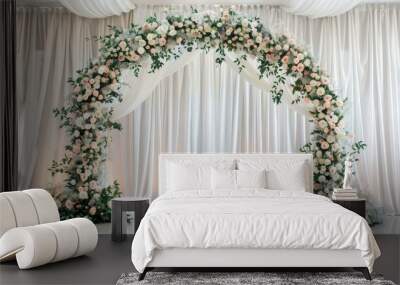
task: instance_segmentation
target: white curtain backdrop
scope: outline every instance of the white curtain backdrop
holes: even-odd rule
[[[126,14],[120,17],[111,17],[104,20],[90,20],[76,16],[62,8],[20,8],[17,11],[17,90],[19,118],[19,189],[37,186],[48,188],[61,181],[53,181],[49,175],[48,167],[53,159],[60,158],[63,153],[65,138],[64,131],[59,129],[52,112],[54,108],[62,106],[66,95],[72,90],[66,80],[73,75],[74,71],[82,67],[97,54],[97,42],[93,40],[93,36],[104,34],[108,31],[108,25],[127,26],[132,20],[132,14]]]
[[[157,157],[160,152],[280,152],[296,151],[307,141],[310,128],[305,117],[289,110],[287,105],[274,105],[269,95],[252,86],[227,65],[217,66],[214,62],[213,54],[199,56],[196,60],[162,81],[156,88],[151,97],[132,113],[122,119],[123,131],[115,134],[108,164],[109,177],[119,179],[125,195],[143,195],[155,197],[157,193]],[[338,94],[349,98],[347,118],[347,126],[354,134],[354,140],[363,139],[369,146],[363,154],[358,167],[356,184],[375,206],[384,208],[387,214],[400,214],[400,194],[396,187],[400,184],[400,149],[397,141],[400,136],[400,37],[400,5],[375,5],[361,6],[341,16],[321,19],[312,19],[292,15],[279,8],[259,5],[240,7],[242,13],[259,16],[265,24],[274,30],[292,34],[300,44],[305,45],[331,75],[336,84]],[[132,13],[121,16],[99,20],[84,19],[59,9],[20,8],[18,12],[18,61],[20,117],[20,163],[21,187],[46,187],[55,183],[49,176],[48,167],[51,160],[61,156],[64,140],[63,131],[57,129],[57,125],[51,113],[51,109],[61,105],[69,89],[65,82],[72,72],[86,63],[88,59],[96,54],[96,42],[90,39],[93,35],[106,33],[108,23],[125,26],[132,21],[141,23],[145,16],[162,11],[164,7],[138,6]],[[178,6],[178,10],[190,11],[190,7]]]
[[[132,0],[59,0],[63,6],[67,8],[76,15],[89,18],[101,18],[120,15],[123,13],[127,13],[134,9],[135,7]]]

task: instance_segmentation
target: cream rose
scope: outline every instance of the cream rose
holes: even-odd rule
[[[319,127],[323,129],[327,127],[328,125],[328,123],[324,120],[320,120],[318,123]]]
[[[81,191],[79,194],[79,199],[84,200],[84,199],[88,199],[88,193],[84,191]]]
[[[321,87],[318,88],[316,93],[318,94],[316,95],[323,96],[325,93],[325,89]]]
[[[174,29],[172,30],[167,34],[170,36],[175,36],[177,33],[178,32]]]
[[[108,66],[104,65],[103,65],[99,67],[98,72],[100,74],[108,73],[109,71],[109,70]]]
[[[121,41],[119,44],[119,48],[120,46],[121,50],[125,50],[126,46],[127,48],[127,43],[125,41]]]
[[[150,34],[147,34],[146,38],[148,41],[152,40],[156,38],[156,34],[152,33],[148,33]]]

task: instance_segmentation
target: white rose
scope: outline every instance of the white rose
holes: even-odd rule
[[[317,95],[321,96],[325,94],[325,89],[321,87],[320,86],[317,90]]]
[[[148,33],[146,37],[148,41],[152,40],[157,37],[156,36],[156,35],[152,33],[149,33],[149,35]]]
[[[316,99],[312,101],[313,105],[316,107],[320,105],[320,101]]]
[[[137,50],[137,52],[141,55],[143,55],[145,53],[145,49],[143,47],[139,47]]]
[[[327,85],[329,83],[329,79],[327,77],[323,76],[321,78],[321,82],[325,85]]]
[[[318,123],[319,127],[323,129],[326,127],[327,127],[328,124],[327,123],[325,120],[320,120]]]
[[[88,195],[87,192],[83,191],[79,193],[79,199],[84,200],[84,199],[88,199]]]
[[[108,73],[109,69],[107,66],[103,65],[99,67],[98,72],[100,74]]]
[[[158,33],[162,35],[165,35],[168,31],[168,27],[169,29],[168,25],[162,25],[158,27],[156,31]]]
[[[174,36],[178,33],[177,32],[176,30],[172,30],[167,34],[170,36]]]
[[[330,134],[327,138],[327,140],[330,144],[331,143],[335,142],[335,137],[331,135]]]
[[[73,152],[69,150],[66,151],[66,155],[68,158],[72,158],[73,156]]]
[[[97,182],[95,180],[92,180],[91,182],[90,180],[89,187],[94,190],[97,188]]]
[[[138,44],[140,47],[144,47],[146,45],[146,41],[142,39],[141,38],[138,42]]]
[[[204,31],[208,33],[210,33],[212,30],[211,26],[207,24],[204,24]]]

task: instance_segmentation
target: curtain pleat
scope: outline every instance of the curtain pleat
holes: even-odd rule
[[[13,191],[18,190],[18,120],[17,116],[18,106],[16,92],[16,66],[15,62],[16,56],[16,4],[15,0],[4,0],[0,2],[0,192],[7,191]]]
[[[220,66],[215,63],[214,54],[202,55],[192,63],[162,81],[148,100],[132,113],[121,119],[123,131],[113,133],[113,142],[107,163],[107,177],[118,179],[125,195],[157,197],[158,155],[162,152],[296,152],[309,138],[311,127],[304,116],[292,111],[285,104],[275,105],[267,91],[255,88],[225,64]],[[375,206],[384,208],[387,214],[400,214],[400,193],[397,188],[400,183],[400,149],[397,141],[400,136],[400,4],[360,6],[341,16],[318,19],[294,16],[277,7],[258,5],[239,5],[238,9],[244,14],[260,17],[262,22],[274,32],[283,32],[292,36],[301,45],[307,48],[332,78],[335,90],[340,96],[348,98],[346,117],[347,128],[354,134],[353,140],[364,140],[369,147],[360,156],[355,183],[360,190]],[[139,5],[132,13],[100,20],[91,20],[72,15],[63,9],[18,8],[18,103],[21,110],[19,117],[19,151],[20,187],[48,187],[60,184],[50,177],[47,169],[52,159],[58,158],[62,155],[65,138],[63,130],[59,130],[50,110],[61,105],[70,90],[65,80],[96,55],[98,46],[92,36],[106,34],[108,23],[125,27],[131,22],[142,23],[145,17],[156,13],[163,17],[164,6]],[[173,9],[190,14],[190,7],[180,5]],[[202,5],[198,9],[217,9],[213,6]]]

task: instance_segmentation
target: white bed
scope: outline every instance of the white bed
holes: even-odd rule
[[[312,194],[312,156],[307,154],[161,154],[159,161],[159,189],[160,197],[153,202],[136,233],[132,246],[132,262],[143,278],[148,269],[156,267],[288,267],[351,267],[364,269],[363,273],[368,279],[374,260],[381,254],[369,227],[364,219],[321,196]],[[184,169],[210,167],[227,174],[236,169],[250,175],[261,169],[266,170],[269,176],[266,180],[273,184],[274,190],[258,188],[233,188],[229,186],[216,189],[215,182],[217,174],[213,174],[211,186],[203,183],[204,177],[203,173],[193,177]],[[185,185],[196,179],[200,180],[193,189],[185,189]],[[253,185],[253,181],[247,182],[242,179],[242,185]],[[234,181],[239,183],[238,173]],[[169,169],[180,166],[173,171]],[[288,187],[292,189],[275,189]]]

